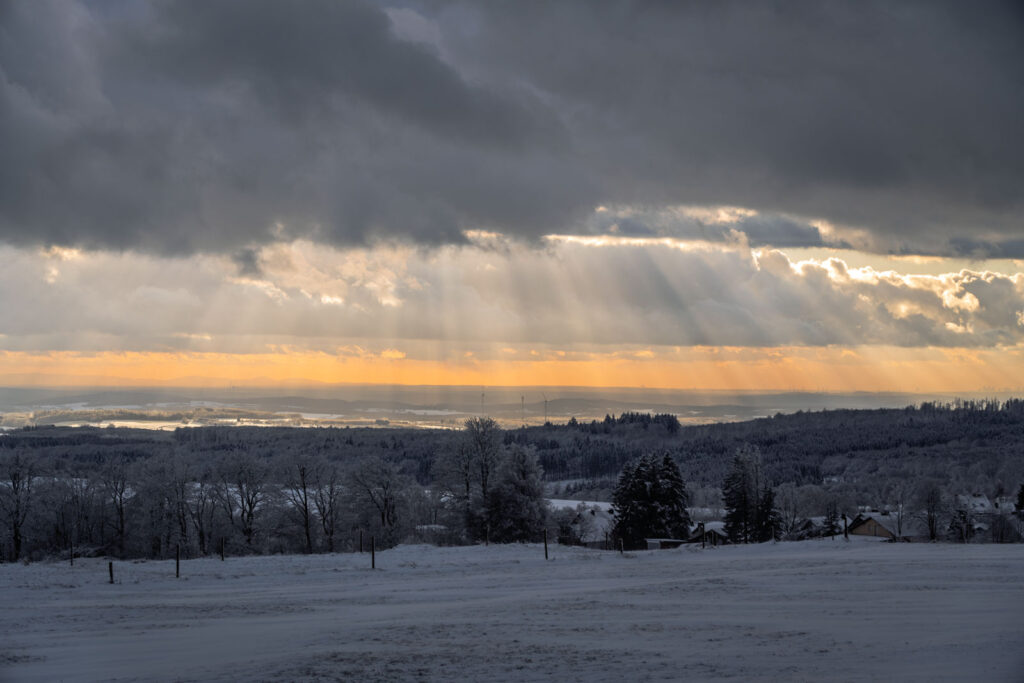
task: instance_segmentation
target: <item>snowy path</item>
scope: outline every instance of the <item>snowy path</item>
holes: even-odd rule
[[[209,559],[182,562],[182,580],[173,579],[173,562],[115,563],[116,585],[107,584],[105,561],[85,560],[72,569],[64,565],[0,565],[0,681],[108,680],[542,680],[577,681],[668,680],[875,680],[1024,681],[1024,546],[889,545],[880,542],[820,542],[626,554],[553,547],[549,563],[538,546],[447,548],[408,546],[378,554],[378,572],[368,570],[368,555]]]

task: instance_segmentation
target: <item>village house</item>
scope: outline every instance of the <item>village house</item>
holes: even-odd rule
[[[913,536],[911,520],[906,514],[901,522],[897,516],[889,513],[874,510],[866,512],[860,512],[849,525],[848,530],[849,535],[876,537],[893,541],[908,541]]]

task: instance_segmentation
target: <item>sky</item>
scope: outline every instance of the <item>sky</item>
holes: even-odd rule
[[[1024,391],[1024,11],[1018,3],[868,2],[719,3],[591,2],[232,2],[0,1],[0,384],[21,386],[357,383],[531,386],[641,386],[679,389],[951,392]]]

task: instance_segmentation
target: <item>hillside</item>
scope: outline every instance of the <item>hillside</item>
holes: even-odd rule
[[[1001,402],[969,402],[951,405],[928,404],[900,409],[802,412],[742,422],[687,427],[646,414],[628,413],[601,421],[509,429],[503,440],[536,448],[548,482],[572,482],[591,488],[610,488],[622,465],[644,452],[665,450],[673,454],[691,487],[719,486],[739,445],[752,444],[760,450],[768,477],[775,483],[811,484],[838,487],[855,496],[874,495],[894,480],[932,478],[949,490],[980,491],[989,494],[1014,491],[1024,479],[1024,400]],[[0,451],[12,449],[68,463],[98,463],[114,455],[136,460],[183,450],[203,458],[239,451],[269,456],[312,451],[341,462],[364,456],[380,456],[423,485],[431,484],[436,456],[454,447],[458,431],[387,428],[198,427],[166,432],[130,428],[40,427],[8,431],[0,437]]]
[[[115,584],[108,584],[106,561],[0,566],[0,591],[4,596],[4,618],[0,625],[0,679],[21,681],[88,680],[287,680],[296,681],[515,680],[598,681],[647,680],[1018,680],[1024,666],[1016,606],[1024,605],[1024,587],[1018,579],[1024,547],[821,541],[621,554],[554,546],[549,562],[538,545],[443,548],[404,545],[377,555],[377,571],[370,571],[368,553],[191,560],[182,563],[182,578],[174,579],[174,561],[114,562]]]

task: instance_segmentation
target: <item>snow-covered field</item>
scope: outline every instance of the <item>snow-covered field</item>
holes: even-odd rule
[[[172,562],[115,562],[115,585],[108,585],[106,561],[0,566],[0,681],[112,680],[541,680],[572,681],[694,680],[929,681],[1024,681],[1024,546],[894,544],[828,541],[619,554],[552,546],[549,562],[538,545],[445,548],[406,546],[377,554],[377,571],[369,570],[369,554],[185,560],[178,580]]]

